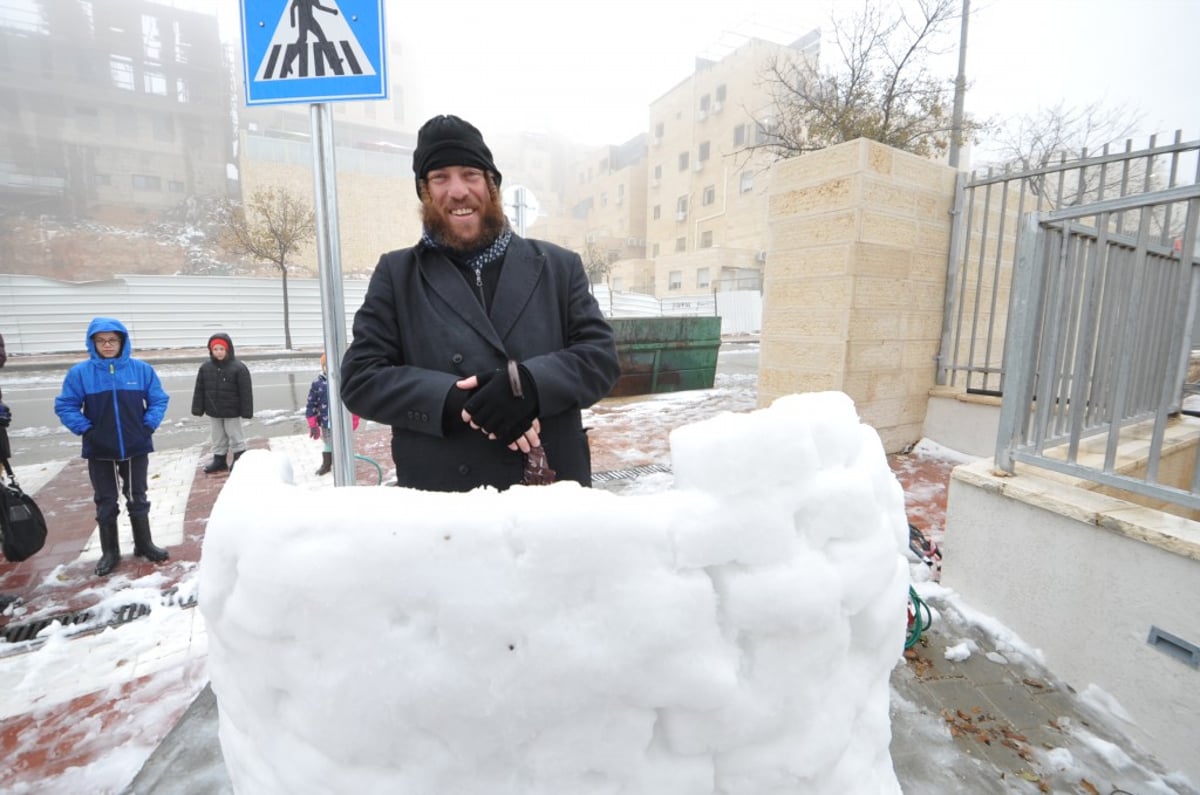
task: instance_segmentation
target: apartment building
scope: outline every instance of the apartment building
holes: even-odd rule
[[[775,58],[816,58],[820,32],[815,30],[788,46],[751,37],[719,59],[697,59],[695,72],[650,104],[646,162],[645,257],[617,259],[609,276],[613,287],[652,293],[660,298],[705,294],[716,291],[760,288],[767,244],[766,211],[770,155],[753,147],[768,141],[772,128],[773,101],[762,77],[765,65]]]
[[[578,157],[575,166],[575,184],[569,188],[570,214],[580,225],[581,239],[570,242],[587,260],[602,259],[612,263],[622,260],[641,260],[645,258],[645,216],[647,194],[646,165],[647,144],[644,132],[622,144],[594,148]],[[651,291],[644,279],[637,282],[620,275],[615,283],[609,282],[613,289]]]
[[[0,205],[10,211],[132,223],[148,220],[194,196],[226,196],[226,170],[231,158],[232,137],[229,69],[214,16],[141,0],[0,0]]]

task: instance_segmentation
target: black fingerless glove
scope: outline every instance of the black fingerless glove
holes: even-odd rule
[[[449,433],[454,429],[461,427],[470,429],[463,421],[461,414],[473,391],[464,390],[452,385],[447,395],[442,416],[442,429],[444,434]]]
[[[518,365],[520,385],[523,397],[515,397],[507,371],[499,369],[489,373],[476,374],[480,385],[471,395],[464,407],[471,416],[474,423],[495,436],[499,442],[506,445],[516,441],[532,424],[538,413],[538,402],[535,385],[526,368]]]

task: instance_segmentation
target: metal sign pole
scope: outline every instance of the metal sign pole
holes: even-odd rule
[[[333,437],[333,470],[335,486],[354,486],[354,450],[350,418],[340,399],[340,370],[343,352],[346,347],[346,328],[342,282],[336,188],[336,171],[332,116],[328,103],[310,104],[313,151],[314,198],[317,246],[324,332],[323,339],[327,362],[330,417]]]

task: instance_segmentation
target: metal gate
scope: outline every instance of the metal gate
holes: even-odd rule
[[[1200,224],[1200,185],[1192,185],[1023,216],[1020,224],[1004,355],[1004,390],[997,447],[997,464],[1011,473],[1020,461],[1200,511],[1200,443],[1191,453],[1191,484],[1161,483],[1159,470],[1169,426],[1178,433],[1186,396],[1200,392],[1188,376],[1195,320],[1200,302],[1200,251],[1197,246],[1197,228]],[[1179,241],[1164,241],[1157,228],[1175,218],[1180,229]],[[1122,467],[1119,458],[1121,445],[1136,446],[1137,467]],[[1200,424],[1181,430],[1200,436]]]
[[[958,175],[948,258],[942,334],[937,363],[936,383],[975,393],[999,396],[1004,392],[1006,369],[1004,354],[1013,264],[1024,231],[1018,220],[1027,213],[1058,211],[1200,182],[1200,140],[1183,141],[1182,132],[1176,130],[1172,143],[1161,146],[1153,136],[1147,148],[1134,151],[1132,141],[1127,141],[1123,150],[1114,152],[1107,145],[1098,156],[1085,151],[1079,159],[1062,158],[1056,163],[1038,168],[989,170],[984,174]],[[1181,220],[1170,204],[1150,218],[1149,234],[1159,246],[1170,247],[1180,240]],[[1137,215],[1131,210],[1114,212],[1115,234],[1132,234],[1138,227]]]

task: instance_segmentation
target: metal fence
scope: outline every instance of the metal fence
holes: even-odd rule
[[[1176,131],[1171,143],[1163,145],[1153,136],[1146,148],[1135,150],[1131,140],[1119,152],[1106,145],[1099,155],[1084,151],[1079,159],[1060,158],[1058,162],[1035,168],[988,170],[983,174],[959,175],[954,202],[941,342],[937,362],[936,383],[964,389],[968,392],[1000,396],[1004,392],[1005,370],[1004,356],[1013,262],[1024,235],[1019,220],[1025,213],[1061,210],[1200,182],[1200,140],[1183,141],[1182,131]],[[1170,246],[1181,237],[1181,221],[1172,204],[1155,211],[1149,222],[1150,237],[1162,246]],[[1138,227],[1131,210],[1115,214],[1114,231],[1125,235]]]
[[[1200,304],[1200,250],[1197,246],[1197,228],[1200,223],[1200,185],[1192,185],[1028,215],[1021,219],[1004,359],[1006,367],[996,463],[1011,473],[1020,461],[1200,511],[1200,444],[1190,453],[1190,484],[1162,482],[1160,469],[1170,428],[1179,429],[1185,397],[1200,391],[1188,375],[1197,309]],[[1159,228],[1166,219],[1176,219],[1179,241],[1165,240]],[[1134,443],[1137,447],[1136,466],[1123,464],[1121,445]]]
[[[137,350],[202,347],[211,334],[220,330],[230,334],[240,347],[284,347],[283,298],[280,278],[125,275],[102,281],[77,283],[58,281],[35,276],[0,274],[0,330],[10,355],[78,352],[83,350],[86,327],[94,316],[119,317],[128,327]],[[761,330],[761,293],[752,290],[701,296],[678,304],[632,293],[610,293],[604,285],[595,286],[595,296],[604,314],[614,317],[721,315],[723,334],[755,333]],[[319,280],[293,278],[288,281],[289,324],[293,346],[302,350],[323,346],[323,320]],[[351,322],[365,295],[367,280],[347,279],[342,284],[348,340]]]

